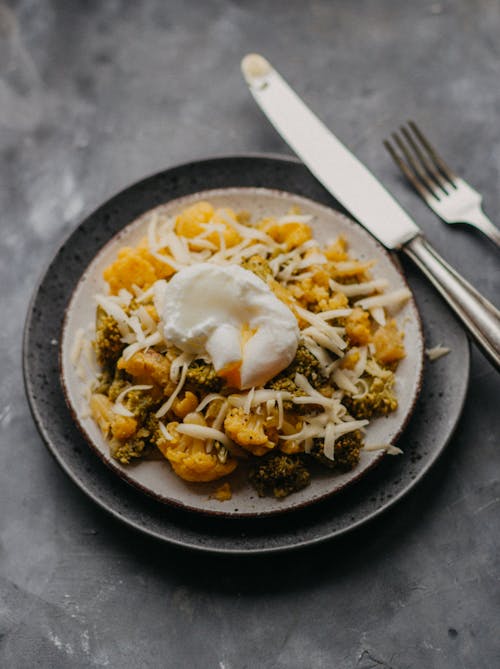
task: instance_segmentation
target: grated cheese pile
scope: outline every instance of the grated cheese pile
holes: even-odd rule
[[[341,236],[323,248],[314,239],[309,225],[312,217],[293,210],[281,218],[268,217],[252,222],[246,213],[237,214],[229,208],[217,209],[202,200],[174,217],[165,216],[161,207],[144,217],[147,233],[138,246],[121,248],[116,259],[103,273],[109,292],[97,295],[96,354],[103,370],[93,389],[92,414],[109,440],[111,452],[122,464],[147,455],[151,448],[159,449],[179,476],[189,481],[213,481],[231,473],[243,459],[258,459],[279,453],[293,459],[319,455],[335,467],[337,450],[352,449],[352,467],[358,462],[363,432],[371,417],[394,410],[398,403],[392,391],[395,367],[405,355],[403,337],[393,317],[411,296],[406,289],[391,290],[386,278],[371,276],[372,261],[357,260],[349,254],[346,242]],[[235,264],[260,278],[277,299],[286,305],[298,323],[299,341],[296,357],[287,368],[261,385],[243,391],[230,386],[230,378],[216,375],[209,354],[198,355],[178,349],[166,336],[162,316],[168,280],[183,269],[200,263],[226,266]],[[82,345],[82,333],[75,343],[73,356],[76,360]]]

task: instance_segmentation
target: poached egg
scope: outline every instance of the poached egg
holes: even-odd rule
[[[297,321],[290,309],[276,297],[266,283],[250,271],[236,265],[218,265],[207,263],[201,263],[180,269],[163,288],[161,312],[165,338],[184,352],[193,354],[211,362],[219,376],[224,377],[230,386],[245,389],[265,384],[271,378],[288,366],[295,356],[299,341],[299,329]]]

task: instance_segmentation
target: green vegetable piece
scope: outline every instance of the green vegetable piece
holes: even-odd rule
[[[282,498],[307,486],[310,482],[310,474],[299,456],[293,456],[280,453],[272,453],[261,458],[257,465],[254,466],[249,475],[249,480],[261,497],[271,495],[277,498]]]
[[[110,446],[111,456],[122,464],[129,464],[133,460],[141,457],[146,446],[146,441],[141,438],[133,438],[124,442],[118,441],[113,442]]]
[[[392,390],[394,382],[394,377],[392,373],[385,378],[374,377],[367,393],[359,398],[355,398],[348,395],[344,396],[343,402],[352,416],[357,419],[370,419],[376,416],[386,415],[396,410],[398,406],[398,402]]]
[[[107,315],[103,310],[99,308],[97,313],[96,336],[94,346],[98,363],[104,370],[112,371],[117,362],[120,357],[125,346],[121,339],[121,334],[116,320],[112,317]]]
[[[363,437],[361,431],[357,430],[346,434],[336,440],[334,448],[334,461],[324,456],[324,440],[317,438],[313,440],[313,445],[309,456],[328,468],[343,472],[349,471],[356,467],[359,462],[360,456],[360,452],[363,446]]]
[[[224,380],[216,374],[214,367],[210,364],[205,362],[201,359],[197,359],[192,362],[188,368],[187,372],[186,383],[187,387],[197,394],[204,393],[218,392],[224,384]]]

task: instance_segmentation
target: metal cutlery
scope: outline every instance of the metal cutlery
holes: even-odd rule
[[[450,168],[414,122],[410,120],[406,126],[401,126],[399,133],[392,133],[393,143],[385,139],[384,145],[398,167],[407,179],[432,210],[448,224],[462,223],[470,225],[478,229],[500,248],[500,230],[489,219],[482,210],[482,196]]]
[[[316,177],[355,218],[389,249],[402,251],[412,259],[433,284],[454,311],[483,352],[496,368],[500,370],[500,312],[443,260],[425,239],[421,231],[399,204],[370,172],[329,130],[309,109],[266,59],[257,54],[249,54],[242,60],[242,71],[256,102],[276,129]]]

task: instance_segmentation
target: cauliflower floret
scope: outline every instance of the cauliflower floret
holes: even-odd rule
[[[153,349],[144,350],[136,353],[128,359],[120,358],[117,365],[117,369],[124,370],[133,377],[136,384],[152,385],[160,389],[164,395],[170,395],[177,385],[170,380],[170,368],[171,364],[168,358]]]
[[[125,247],[118,252],[117,260],[105,269],[103,273],[103,278],[109,285],[111,294],[116,294],[122,289],[126,289],[130,291],[134,284],[143,289],[147,288],[156,281],[156,276],[154,268],[151,264],[138,253],[136,249],[129,247]]]
[[[191,239],[201,234],[206,230],[206,224],[210,222],[218,224],[221,228],[226,247],[230,247],[235,245],[241,241],[241,237],[229,223],[227,219],[234,219],[236,223],[236,215],[231,209],[215,210],[211,204],[205,201],[201,201],[184,210],[176,219],[175,230],[178,235]],[[220,236],[218,231],[215,230],[207,234],[206,239],[220,249]],[[196,242],[191,242],[192,247],[196,249]]]
[[[113,410],[113,404],[109,398],[99,393],[95,393],[91,396],[90,403],[91,414],[99,426],[104,436],[109,437],[111,436],[119,440],[125,440],[131,437],[137,430],[138,424],[135,418],[116,414]]]
[[[301,430],[303,426],[303,423],[299,416],[288,412],[286,412],[281,431],[282,435],[290,435],[295,434]],[[278,446],[279,450],[284,453],[290,455],[304,452],[304,442],[300,443],[293,439],[288,439],[286,440],[280,439]]]
[[[384,327],[380,327],[373,336],[373,342],[375,346],[375,357],[380,363],[386,365],[394,363],[405,357],[405,348],[403,342],[403,333],[398,330],[395,320],[391,318]]]
[[[278,243],[283,244],[287,252],[300,246],[304,243],[312,238],[312,230],[308,224],[296,222],[291,222],[279,224],[274,218],[268,218],[262,220],[257,227],[265,232]]]
[[[243,408],[231,408],[226,417],[224,423],[224,430],[229,437],[238,444],[255,455],[260,456],[275,448],[276,442],[270,441],[265,429],[265,420],[264,416],[255,414],[245,414]]]
[[[290,290],[294,297],[299,300],[302,306],[316,312],[348,307],[348,298],[341,292],[332,293],[329,285],[330,275],[325,266],[312,266],[309,271],[313,273],[301,281],[290,284]]]
[[[363,346],[369,343],[372,337],[371,333],[370,320],[369,314],[359,307],[352,310],[352,313],[346,318],[345,325],[347,336],[351,344],[356,345]]]
[[[337,239],[330,243],[326,249],[325,248],[324,254],[328,260],[335,262],[340,262],[348,260],[347,246],[347,242],[343,236],[339,236]]]
[[[181,419],[186,417],[190,413],[194,412],[199,402],[197,396],[190,391],[186,391],[182,398],[178,397],[174,400],[173,404],[172,409],[175,415]]]
[[[326,310],[328,301],[330,296],[330,291],[328,287],[316,284],[312,277],[308,277],[299,282],[291,284],[290,290],[294,297],[298,299],[302,306],[313,311]]]
[[[241,242],[242,239],[238,232],[232,227],[230,221],[233,220],[237,223],[237,215],[232,209],[228,208],[216,210],[212,220],[215,223],[224,226],[223,234],[225,245],[229,248]],[[210,240],[218,247],[220,247],[220,240],[219,233],[214,232],[206,238]]]
[[[175,270],[167,263],[171,256],[165,249],[158,249],[157,252],[160,256],[165,257],[165,261],[162,260],[152,255],[149,249],[149,242],[147,238],[143,238],[136,249],[137,253],[153,267],[157,279],[166,279],[175,273]]]
[[[177,432],[178,422],[169,422],[166,428],[172,437],[171,441],[164,440],[157,443],[158,448],[169,461],[175,473],[181,478],[190,482],[206,482],[216,480],[231,473],[237,466],[237,461],[229,456],[219,443],[215,443],[211,452],[207,453],[204,439],[199,439]],[[187,415],[183,423],[205,424],[203,416],[191,413]]]
[[[190,238],[194,237],[203,232],[204,228],[203,224],[209,222],[212,218],[214,214],[214,208],[208,201],[200,201],[185,209],[177,216],[175,226],[176,233],[182,236]]]

